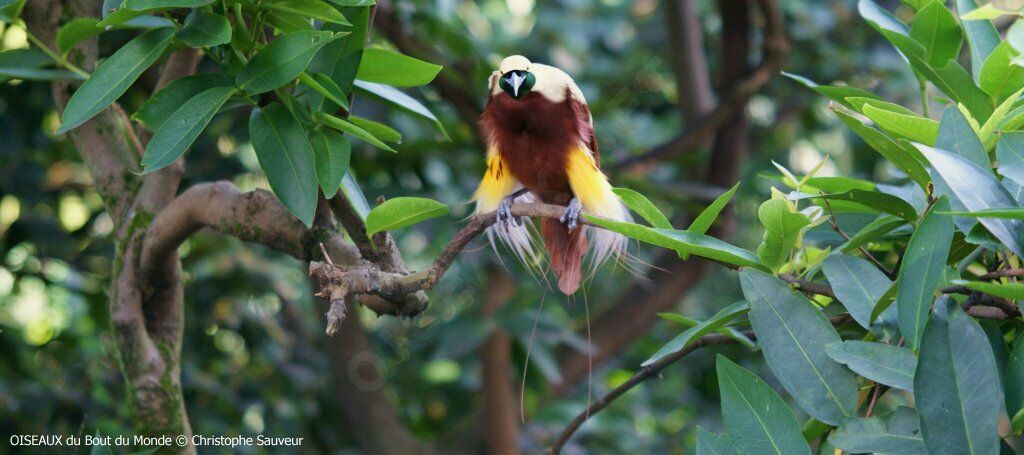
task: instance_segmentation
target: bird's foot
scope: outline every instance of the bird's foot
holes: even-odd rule
[[[520,226],[521,222],[512,215],[511,207],[514,202],[517,195],[513,194],[502,199],[499,204],[496,217],[498,225],[504,225],[505,227],[516,226]]]
[[[581,205],[577,197],[573,197],[573,198],[568,205],[566,210],[559,218],[560,222],[566,225],[569,231],[576,229],[581,211]]]

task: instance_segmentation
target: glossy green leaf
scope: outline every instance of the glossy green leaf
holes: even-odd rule
[[[283,104],[275,103],[261,109],[254,109],[250,117],[249,126],[250,138],[261,167],[266,174],[271,187],[282,202],[296,217],[308,226],[312,224],[319,194],[314,162],[314,153],[302,126]]]
[[[697,455],[736,455],[737,453],[727,434],[714,434],[698,426],[697,433],[697,444],[696,451]]]
[[[361,80],[401,87],[412,87],[425,85],[431,82],[443,67],[407,56],[379,48],[371,48],[363,51],[362,57],[356,77]]]
[[[1008,415],[1017,416],[1024,407],[1024,336],[1019,335],[1013,345],[1013,349],[1008,358],[1004,376],[1005,402]]]
[[[791,203],[783,199],[770,199],[761,204],[758,210],[758,217],[765,229],[763,236],[763,241],[757,251],[758,256],[762,263],[774,271],[776,271],[788,262],[790,254],[797,246],[804,228],[810,225],[811,221],[805,214],[795,211]]]
[[[58,30],[56,38],[56,42],[58,50],[61,54],[65,54],[80,42],[102,33],[103,29],[97,26],[98,20],[91,18],[76,18],[61,26]]]
[[[149,173],[162,168],[172,163],[183,155],[223,105],[235,92],[234,87],[215,87],[206,90],[196,95],[187,101],[166,120],[148,143],[142,161],[143,173]]]
[[[135,11],[147,11],[160,9],[183,8],[197,8],[211,4],[216,0],[124,0],[124,8]]]
[[[916,351],[924,331],[925,324],[948,257],[954,229],[951,217],[940,212],[949,211],[949,202],[944,198],[939,200],[925,216],[916,229],[907,246],[899,271],[899,284],[896,297],[900,330],[909,347]]]
[[[692,254],[739,267],[750,267],[767,270],[760,262],[756,255],[746,250],[709,236],[677,230],[656,229],[633,223],[609,220],[584,214],[584,218],[589,222],[599,227],[645,242],[675,250],[681,254]]]
[[[975,80],[978,80],[984,63],[993,50],[998,46],[1001,41],[999,34],[990,20],[969,20],[962,23],[970,50],[972,72]],[[978,8],[976,0],[956,0],[956,7],[961,16],[969,14]]]
[[[635,213],[639,215],[652,227],[666,229],[673,229],[673,227],[667,218],[656,206],[640,193],[628,188],[613,188],[613,191],[627,207]]]
[[[266,16],[266,23],[274,27],[279,32],[283,34],[290,34],[298,32],[312,32],[316,30],[311,19],[303,15],[288,12],[278,11],[270,11]]]
[[[979,86],[995,100],[996,104],[1000,103],[1014,93],[1021,89],[1024,84],[1024,67],[1013,64],[1012,60],[1021,53],[1015,49],[1007,42],[1003,42],[995,48],[985,61],[979,76]]]
[[[351,146],[348,140],[338,132],[327,129],[311,133],[309,137],[314,151],[316,173],[321,188],[326,198],[330,199],[337,193],[343,179],[348,170],[351,157]]]
[[[351,169],[343,176],[340,192],[352,204],[360,218],[364,220],[371,210],[369,204],[356,179]]]
[[[855,376],[847,369],[830,358],[823,349],[828,344],[842,341],[826,316],[814,305],[791,287],[774,276],[751,269],[741,269],[740,280],[743,293],[750,306],[749,319],[763,351],[766,362],[774,375],[802,409],[815,418],[823,422],[837,426],[844,417],[856,415],[857,391]]]
[[[1003,123],[1007,116],[1018,101],[1021,95],[1024,94],[1024,87],[1021,88],[1009,96],[995,109],[990,117],[979,130],[978,135],[983,143],[986,150],[991,150],[998,140],[997,129],[999,125]]]
[[[750,309],[745,301],[740,301],[723,308],[714,315],[688,329],[667,343],[648,359],[641,364],[645,367],[654,363],[671,354],[680,351],[695,340],[706,334],[711,332],[728,323],[737,317],[746,313]]]
[[[131,40],[99,65],[91,76],[81,85],[68,102],[62,116],[62,124],[56,132],[64,133],[84,123],[115,101],[134,83],[136,79],[160,57],[174,39],[174,28],[160,28],[145,33]]]
[[[810,450],[802,435],[801,429],[792,412],[786,404],[763,380],[721,355],[718,355],[716,365],[721,401],[723,419],[728,436],[738,453],[755,454],[776,454],[783,455],[810,454]]]
[[[372,237],[375,233],[393,230],[413,225],[426,220],[449,214],[449,206],[431,199],[414,197],[400,197],[385,201],[384,203],[372,209],[365,220],[367,235]]]
[[[893,282],[866,259],[837,253],[827,257],[822,264],[822,270],[837,298],[847,310],[857,323],[866,329],[871,329],[871,314],[876,304]]]
[[[342,118],[318,112],[315,117],[327,126],[349,134],[359,139],[369,143],[379,148],[392,152],[397,152],[379,139],[362,128]]]
[[[959,54],[963,41],[963,35],[957,21],[952,12],[941,2],[931,2],[919,10],[914,17],[909,33],[911,37],[924,47],[926,57],[930,65],[937,67],[943,66],[948,60],[955,59]]]
[[[351,116],[346,119],[356,126],[362,129],[371,135],[383,141],[398,144],[402,143],[402,136],[400,132],[385,124],[361,117],[355,116]]]
[[[11,23],[17,22],[19,16],[25,4],[25,0],[0,0],[0,22]]]
[[[988,294],[1013,300],[1024,300],[1024,283],[1018,282],[1001,283],[995,282],[986,282],[962,280],[953,280],[953,284],[964,286],[970,289]]]
[[[1024,184],[1024,132],[1016,131],[1002,133],[998,140],[995,151],[997,160],[999,164],[998,170],[1000,174],[1010,179],[1019,184]]]
[[[999,182],[990,169],[984,168],[948,152],[918,144],[918,148],[930,162],[935,172],[941,176],[952,192],[968,211],[976,211],[993,208],[1016,207],[1016,201]],[[980,218],[980,222],[1008,248],[1020,256],[1024,243],[1024,224],[1016,220],[1006,220],[990,218]]]
[[[836,115],[855,133],[859,136],[872,148],[912,179],[922,188],[927,188],[931,180],[921,161],[917,157],[921,155],[916,149],[903,147],[893,141],[877,130],[866,125],[859,120],[843,112],[835,111]]]
[[[958,155],[983,167],[990,167],[991,163],[985,148],[979,137],[962,112],[954,106],[949,106],[943,113],[939,128],[938,137],[935,143],[935,147]]]
[[[899,227],[907,224],[907,220],[889,215],[883,215],[864,226],[847,241],[845,242],[836,250],[844,253],[848,253],[857,249],[862,246],[875,241]]]
[[[348,26],[352,25],[344,16],[343,14],[329,4],[319,0],[274,0],[276,1],[264,3],[263,7],[270,10],[294,14],[300,16]]]
[[[858,374],[870,380],[896,388],[904,390],[912,391],[917,359],[911,349],[882,343],[853,340],[848,340],[844,342],[834,343],[826,346],[826,353],[834,360],[845,365]]]
[[[783,72],[781,74],[787,77],[848,108],[858,110],[848,99],[852,98],[871,99],[879,101],[884,101],[882,98],[868,91],[848,86],[834,86],[820,85],[809,79],[803,76],[791,73]]]
[[[706,233],[728,203],[732,199],[740,184],[739,182],[726,192],[719,196],[695,218],[686,231],[702,234]]]
[[[1005,410],[999,375],[989,342],[983,330],[974,319],[965,314],[956,302],[946,296],[937,301],[923,337],[914,384],[914,397],[920,418],[924,443],[930,453],[999,454],[998,418]]]
[[[928,145],[934,145],[938,135],[939,123],[933,120],[914,115],[910,115],[880,108],[872,104],[865,104],[863,108],[863,114],[874,122],[882,129],[897,136]]]
[[[209,13],[196,9],[186,17],[184,25],[178,32],[178,39],[193,48],[211,47],[227,43],[231,40],[231,26],[227,18],[221,15]]]
[[[901,406],[896,409],[887,425],[878,417],[863,418],[853,417],[845,419],[840,427],[831,433],[828,441],[849,453],[882,453],[892,455],[923,455],[927,453],[920,432],[919,418],[913,409]]]
[[[443,134],[448,135],[437,117],[424,105],[414,98],[391,86],[358,80],[354,80],[354,86],[360,93],[368,95],[372,98],[410,113],[433,122]]]
[[[165,121],[187,101],[200,93],[215,87],[233,87],[233,82],[221,73],[207,73],[183,77],[170,82],[147,100],[145,104],[131,117],[145,124],[150,130],[155,131],[159,129]]]
[[[911,222],[916,221],[918,216],[916,211],[910,203],[894,195],[877,191],[869,191],[854,189],[841,193],[821,194],[792,193],[787,197],[791,200],[816,199],[822,199],[830,201],[841,201],[853,203],[873,212],[886,213],[899,217]]]
[[[1008,219],[1019,220],[1024,220],[1024,208],[1020,207],[1010,207],[1006,208],[994,208],[975,211],[951,211],[946,213],[956,216],[979,218]]]
[[[998,18],[1007,15],[1019,15],[1019,12],[1003,10],[992,4],[986,4],[961,16],[965,21],[982,20],[982,19],[989,20]]]
[[[297,77],[306,69],[315,54],[326,44],[342,35],[329,32],[301,31],[277,37],[255,55],[242,69],[236,78],[237,86],[252,94],[262,93],[283,86]]]
[[[350,109],[349,103],[345,94],[336,83],[327,76],[321,73],[312,73],[304,72],[299,75],[300,81],[344,109]]]

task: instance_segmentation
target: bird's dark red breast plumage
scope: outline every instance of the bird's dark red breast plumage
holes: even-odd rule
[[[507,244],[525,264],[538,266],[540,257],[534,248],[528,226],[512,218],[509,211],[512,202],[534,200],[568,207],[566,215],[560,220],[547,218],[540,220],[540,233],[560,290],[569,295],[579,288],[585,254],[589,251],[592,264],[596,267],[611,256],[624,253],[625,240],[622,236],[585,226],[577,226],[579,211],[619,221],[629,220],[629,214],[599,169],[600,162],[591,114],[581,91],[565,72],[550,66],[531,62],[521,55],[505,58],[491,77],[489,96],[480,124],[488,144],[488,169],[475,195],[477,214],[497,210],[499,221],[487,232],[492,241],[499,240]]]

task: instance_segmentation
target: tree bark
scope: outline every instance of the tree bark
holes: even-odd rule
[[[512,340],[509,334],[496,327],[481,346],[479,352],[483,375],[483,402],[484,440],[488,454],[513,455],[520,453],[518,442],[519,426],[516,409],[518,409],[514,387],[514,370],[512,366]],[[496,312],[506,304],[514,296],[517,286],[516,281],[503,270],[491,265],[488,271],[488,276],[482,308],[482,317],[486,320],[492,320]]]

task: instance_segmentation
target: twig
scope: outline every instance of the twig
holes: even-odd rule
[[[999,278],[1008,277],[1024,277],[1024,269],[1018,269],[1005,269],[993,271],[980,276],[978,280],[989,281],[994,280]]]
[[[586,409],[577,415],[575,419],[567,426],[548,450],[550,454],[559,453],[564,445],[582,425],[587,420],[605,408],[613,401],[643,382],[655,376],[662,370],[700,348],[708,346],[733,344],[738,342],[735,338],[725,335],[714,333],[700,337],[691,344],[680,350],[663,358],[658,361],[643,368],[628,380],[593,403]],[[833,326],[838,326],[852,319],[847,313],[829,318]],[[752,340],[756,340],[756,336],[752,330],[741,333]]]
[[[887,268],[864,247],[860,246],[858,250],[891,280],[896,278],[896,272]],[[838,224],[835,220],[835,213],[828,199],[822,198],[830,215],[827,221],[833,228],[844,240],[849,241],[851,238]]]

